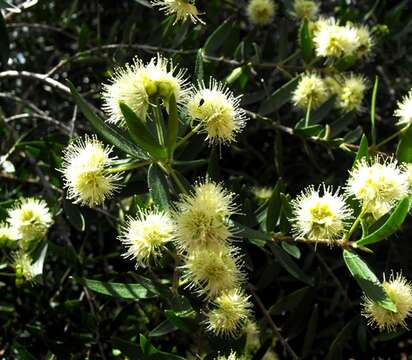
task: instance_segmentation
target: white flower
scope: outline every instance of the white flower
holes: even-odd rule
[[[190,252],[185,258],[185,262],[182,268],[184,272],[183,278],[185,282],[189,282],[189,288],[195,288],[201,294],[206,295],[207,298],[213,298],[223,291],[233,289],[241,285],[244,279],[244,275],[239,269],[240,265],[237,250],[228,248],[223,246],[210,250],[206,248]]]
[[[316,54],[319,56],[337,58],[353,55],[359,46],[359,39],[358,34],[355,28],[349,25],[343,26],[338,25],[335,20],[336,19],[331,18],[327,20],[322,19],[316,23],[313,41],[315,46]]]
[[[161,99],[164,106],[168,109],[170,97],[173,94],[178,105],[184,103],[189,90],[187,80],[185,77],[185,70],[178,70],[171,61],[158,54],[146,64],[141,60],[136,57],[132,65],[127,64],[124,68],[120,68],[116,69],[110,84],[104,84],[102,95],[104,104],[103,108],[109,117],[108,121],[114,123],[123,123],[123,116],[118,102],[123,102],[137,114],[142,120],[146,119],[147,113],[150,105],[157,106],[157,99]]]
[[[305,238],[328,242],[339,238],[344,232],[352,214],[352,212],[345,202],[344,198],[336,192],[333,192],[331,188],[324,185],[321,193],[320,189],[315,190],[313,186],[307,187],[292,203],[294,216],[293,231],[298,238]]]
[[[238,288],[230,291],[224,292],[215,299],[214,302],[215,308],[208,312],[206,321],[207,329],[217,335],[234,337],[242,328],[247,322],[251,315],[251,309],[252,305],[249,300],[249,296],[245,296]]]
[[[12,254],[13,262],[13,266],[15,270],[16,280],[16,285],[19,286],[27,282],[31,282],[33,279],[32,258],[25,252],[22,249]]]
[[[49,228],[53,222],[52,216],[46,202],[44,200],[32,198],[27,198],[22,200],[13,208],[8,213],[8,222],[19,240],[23,242],[19,243],[24,247],[34,240],[39,240],[45,236]]]
[[[252,24],[261,25],[266,25],[272,22],[277,10],[277,4],[272,0],[250,0],[247,6],[246,11],[247,15],[249,19]]]
[[[316,109],[321,105],[329,98],[329,94],[327,86],[323,79],[318,75],[313,73],[311,74],[304,74],[301,78],[296,88],[293,93],[292,100],[295,105],[302,110],[307,110],[310,103],[311,109]]]
[[[398,108],[395,110],[394,115],[395,117],[399,118],[397,124],[400,125],[404,126],[409,125],[412,123],[412,88],[404,98],[403,96],[402,101],[397,102]]]
[[[191,93],[187,105],[187,114],[195,121],[201,122],[201,131],[207,133],[207,139],[211,143],[230,143],[234,141],[237,134],[244,128],[246,119],[244,110],[240,108],[240,96],[236,96],[223,84],[211,78],[207,87],[202,81],[198,89],[194,89]]]
[[[124,122],[123,117],[119,104],[120,102],[124,103],[138,115],[141,119],[145,120],[146,118],[149,105],[149,101],[144,84],[138,71],[142,65],[141,60],[135,59],[132,65],[127,64],[122,68],[120,67],[116,68],[109,84],[103,84],[102,99],[103,97],[103,109],[108,116],[108,122],[115,123],[115,124]]]
[[[318,5],[315,1],[309,0],[295,0],[293,4],[293,16],[297,17],[299,19],[305,19],[312,20],[316,18],[318,14],[319,10],[319,3]]]
[[[155,211],[148,212],[140,211],[135,219],[130,217],[119,238],[124,245],[126,246],[127,250],[124,257],[133,259],[137,262],[137,266],[141,265],[145,265],[152,259],[156,260],[161,255],[167,244],[172,240],[174,228],[171,220],[167,214],[161,211],[153,210]]]
[[[152,6],[157,6],[168,15],[172,15],[176,17],[175,18],[174,25],[179,21],[185,21],[189,18],[194,24],[198,21],[204,24],[204,22],[199,18],[199,14],[198,10],[195,5],[195,0],[151,0]]]
[[[117,183],[120,179],[119,174],[110,174],[109,169],[113,160],[110,156],[112,150],[94,137],[85,136],[85,139],[79,139],[69,144],[64,153],[63,163],[61,171],[63,175],[65,186],[67,189],[67,197],[77,203],[91,207],[99,205],[103,203],[105,199],[111,197],[113,193],[120,187]]]
[[[337,94],[337,107],[346,112],[354,111],[358,111],[362,108],[362,103],[367,86],[366,79],[362,75],[350,74],[350,76],[344,76],[341,84],[340,89]]]
[[[233,195],[225,190],[221,185],[207,180],[205,182],[196,184],[192,193],[187,195],[182,195],[179,201],[175,206],[173,216],[176,230],[175,239],[177,245],[180,251],[192,251],[204,249],[212,250],[216,248],[220,248],[222,244],[226,244],[230,240],[233,235],[231,227],[227,222],[228,218],[235,210],[233,203]]]
[[[379,329],[381,331],[385,330],[390,331],[394,331],[398,325],[408,328],[405,322],[406,318],[412,315],[412,286],[409,281],[404,278],[401,274],[396,274],[396,277],[392,272],[389,281],[384,281],[382,285],[387,294],[396,306],[397,311],[393,312],[380,306],[365,295],[363,298],[363,306],[362,315],[368,319],[368,324]]]
[[[15,229],[8,224],[6,223],[0,223],[0,248],[4,246],[5,247],[13,247],[17,245],[18,235]]]
[[[385,159],[376,156],[369,164],[365,159],[361,160],[350,174],[346,187],[346,191],[360,201],[365,212],[370,214],[377,219],[389,212],[398,201],[408,194],[409,185],[406,174],[399,168],[396,160],[391,158]]]
[[[357,33],[357,34],[359,40],[358,45],[356,52],[359,58],[360,57],[366,57],[370,54],[374,44],[374,40],[368,27],[366,26],[360,25],[362,26],[355,26],[354,28]]]

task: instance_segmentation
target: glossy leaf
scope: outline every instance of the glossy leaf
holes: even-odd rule
[[[129,134],[136,144],[153,156],[159,159],[166,159],[167,157],[166,149],[159,145],[147,129],[143,121],[124,103],[120,102],[119,105],[128,127]]]
[[[272,243],[271,242],[270,247],[280,264],[294,277],[299,280],[309,285],[313,286],[313,279],[306,274],[295,262],[289,255],[289,254],[276,244]]]
[[[409,126],[409,127],[405,133],[401,135],[397,148],[396,153],[397,159],[401,162],[412,163],[412,126]]]
[[[314,55],[314,49],[312,39],[310,33],[309,27],[309,23],[308,19],[304,19],[300,29],[300,33],[299,37],[300,41],[300,46],[302,51],[303,57],[305,62],[308,63],[313,59]]]
[[[140,284],[130,284],[110,282],[104,282],[96,280],[86,279],[79,279],[80,283],[84,284],[87,288],[95,292],[106,295],[118,298],[125,299],[131,299],[135,300],[152,298],[157,296],[157,293],[153,292],[149,290],[144,286]]]
[[[301,76],[297,76],[276,90],[267,100],[263,101],[258,112],[262,115],[266,115],[271,113],[277,110],[287,102],[288,102],[290,98],[292,93],[296,87]]]
[[[392,212],[387,220],[379,229],[357,241],[357,245],[363,245],[363,246],[378,242],[385,239],[397,231],[401,226],[408,215],[411,203],[410,196],[402,199]]]
[[[160,209],[167,209],[169,206],[170,199],[168,183],[164,173],[157,164],[151,164],[148,171],[148,185],[151,196],[156,206]]]
[[[344,250],[343,253],[344,260],[351,274],[368,297],[372,300],[377,303],[382,307],[390,311],[396,312],[396,306],[386,293],[376,275],[371,271],[366,263],[356,254],[347,250]]]
[[[357,163],[361,161],[364,157],[367,161],[369,155],[368,146],[368,141],[366,136],[364,135],[362,135],[361,141],[359,145],[359,148],[356,155],[352,168],[353,169],[356,167]]]
[[[280,180],[276,183],[271,196],[268,202],[267,212],[266,219],[266,228],[268,232],[274,231],[277,223],[279,219],[281,208],[282,203],[281,200],[281,196],[282,184]]]

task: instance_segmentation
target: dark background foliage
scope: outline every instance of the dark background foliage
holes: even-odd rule
[[[215,0],[199,1],[207,26],[195,26],[189,23],[175,26],[159,12],[142,5],[145,1],[121,0],[89,1],[65,0],[41,1],[16,15],[5,11],[6,30],[10,41],[10,56],[7,64],[3,62],[0,74],[0,154],[5,154],[14,146],[10,159],[17,169],[11,174],[0,173],[0,219],[4,218],[8,206],[19,196],[43,195],[56,213],[56,222],[49,236],[49,249],[42,285],[17,287],[5,264],[9,255],[3,251],[0,266],[0,353],[3,359],[55,359],[114,358],[121,349],[121,357],[139,358],[139,333],[148,336],[165,318],[166,302],[154,300],[122,300],[90,292],[81,280],[86,278],[127,283],[138,281],[134,265],[120,256],[122,250],[117,237],[118,215],[123,216],[123,205],[117,200],[108,202],[102,210],[79,209],[64,201],[59,168],[61,153],[71,136],[92,130],[85,119],[77,110],[69,94],[30,75],[12,75],[9,71],[22,71],[46,75],[64,85],[69,78],[87,99],[99,108],[101,83],[106,81],[114,66],[130,61],[135,55],[148,60],[157,50],[169,55],[192,76],[194,72],[197,50],[203,47],[214,30],[225,21],[231,22],[227,29],[214,39],[205,62],[205,75],[224,80],[233,70],[249,62],[277,64],[297,49],[298,24],[288,15],[289,1],[281,1],[278,15],[270,26],[256,30],[248,23],[243,10],[246,1]],[[405,330],[390,336],[367,328],[365,320],[360,318],[359,300],[361,292],[344,266],[340,250],[300,245],[301,257],[295,260],[310,284],[291,276],[274,254],[245,241],[240,244],[245,252],[249,279],[267,308],[274,306],[273,319],[298,355],[322,360],[334,345],[332,358],[383,359],[406,359],[411,352],[411,337]],[[210,158],[208,171],[236,192],[244,215],[239,221],[255,226],[257,203],[249,190],[254,186],[274,186],[280,177],[292,198],[307,185],[322,183],[343,185],[354,156],[334,147],[289,134],[270,121],[250,120],[235,146],[218,148],[209,157],[210,149],[199,136],[179,159]],[[322,13],[373,26],[378,36],[373,58],[353,69],[367,76],[372,86],[376,75],[380,78],[377,106],[378,137],[383,138],[395,131],[393,113],[396,102],[411,86],[412,50],[412,1],[322,1]],[[237,94],[244,94],[243,107],[257,113],[262,103],[274,91],[304,69],[298,57],[284,65],[247,67],[231,86]],[[411,225],[408,220],[400,233],[373,248],[375,253],[363,256],[378,275],[393,268],[412,280],[410,242]],[[198,325],[191,332],[173,331],[150,340],[161,350],[185,356],[191,352],[223,350],[229,347],[228,341],[209,347],[205,334]],[[362,130],[369,136],[370,90],[364,111],[350,122],[345,134],[352,132],[353,144],[358,144]],[[290,129],[303,117],[288,102],[266,116]],[[135,173],[122,193],[122,197],[140,193],[135,200],[144,199],[147,192],[146,174],[144,169]],[[273,336],[257,307],[255,315],[262,328],[262,344],[269,345]],[[182,170],[187,178],[194,179],[204,175],[208,168],[207,164]],[[164,267],[156,273],[159,278],[169,278],[173,267],[166,258]],[[322,122],[332,123],[340,115],[331,111]],[[7,53],[4,31],[2,29],[0,53]],[[278,341],[275,347],[280,359],[286,357]],[[84,232],[79,227],[79,210],[85,221]],[[383,150],[390,153],[396,149],[390,142]],[[35,114],[39,116],[14,117],[20,114]]]

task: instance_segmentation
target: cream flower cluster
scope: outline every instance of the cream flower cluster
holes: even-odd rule
[[[370,162],[363,160],[359,162],[355,168],[351,172],[346,187],[347,193],[355,197],[360,202],[364,212],[370,214],[376,219],[380,218],[391,210],[399,200],[408,194],[409,189],[409,185],[407,173],[400,167],[395,159],[389,158],[385,159],[377,157]]]
[[[293,223],[292,229],[296,238],[312,240],[319,242],[331,242],[342,239],[353,219],[352,211],[346,203],[346,197],[350,196],[358,200],[361,206],[360,216],[370,215],[376,221],[391,210],[401,199],[409,194],[410,184],[410,166],[399,166],[395,159],[390,158],[384,159],[380,157],[376,157],[368,161],[360,160],[350,174],[345,187],[345,196],[325,185],[316,189],[311,185],[301,193],[297,198],[292,201],[293,215],[291,219]]]
[[[327,19],[321,19],[312,25],[313,35],[313,40],[317,56],[336,59],[353,56],[361,58],[369,55],[373,46],[373,40],[369,30],[366,26],[356,26],[349,23],[344,26],[338,24],[334,18],[329,18]]]
[[[207,134],[207,140],[212,144],[230,143],[235,141],[235,136],[245,127],[245,111],[239,107],[241,97],[237,97],[223,84],[211,78],[207,87],[202,81],[197,88],[192,90],[186,105],[188,114],[193,121],[201,124],[200,132],[201,131]]]
[[[259,26],[266,25],[272,22],[275,16],[278,6],[274,0],[250,0],[247,5],[246,9],[246,13],[250,22],[254,24]]]
[[[16,237],[23,247],[29,246],[32,241],[37,241],[45,237],[50,226],[52,225],[53,221],[51,213],[47,204],[44,200],[32,198],[27,198],[22,200],[14,207],[8,211],[8,215],[7,222],[10,227],[10,234]]]
[[[163,105],[168,109],[170,97],[173,93],[179,108],[184,107],[186,113],[196,126],[196,131],[205,133],[210,144],[228,144],[234,142],[237,134],[241,132],[245,125],[246,120],[245,111],[240,108],[241,96],[236,96],[224,85],[211,77],[207,85],[201,81],[197,87],[188,85],[188,81],[185,77],[186,70],[179,70],[169,61],[160,55],[156,56],[147,64],[136,58],[133,64],[116,69],[110,83],[102,86],[103,109],[108,117],[108,121],[117,124],[124,123],[123,117],[119,103],[123,102],[137,114],[143,121],[148,117],[149,109],[158,105],[158,99],[162,99]]]
[[[16,278],[16,286],[33,280],[32,265],[32,252],[37,249],[38,245],[46,236],[49,229],[53,223],[52,214],[47,204],[44,200],[35,198],[23,198],[8,210],[8,215],[5,223],[0,224],[0,247],[10,248],[16,250],[12,255]]]
[[[152,211],[140,211],[135,218],[129,218],[126,225],[123,229],[119,239],[127,249],[124,257],[131,258],[136,262],[137,266],[147,265],[151,259],[156,260],[161,256],[167,245],[173,238],[174,227],[171,219],[167,213],[157,210]]]
[[[319,4],[314,1],[310,0],[295,0],[293,3],[293,10],[292,15],[297,18],[300,19],[304,19],[313,20],[318,16],[319,10]]]
[[[362,104],[368,85],[367,81],[363,76],[352,73],[323,78],[319,75],[314,73],[308,73],[301,76],[297,86],[292,95],[292,100],[295,106],[305,111],[310,105],[311,109],[316,109],[326,102],[332,96],[336,96],[335,107],[344,112],[359,112],[362,108]]]
[[[183,194],[170,211],[162,211],[155,209],[145,211],[141,210],[135,218],[129,218],[120,233],[119,239],[126,248],[125,257],[133,259],[137,266],[146,266],[152,261],[157,262],[173,242],[178,252],[178,258],[182,258],[183,263],[180,267],[181,271],[181,282],[212,304],[212,309],[206,315],[207,328],[218,335],[234,336],[246,323],[249,318],[251,305],[248,298],[241,289],[246,277],[242,271],[242,262],[237,248],[233,246],[232,241],[234,236],[233,229],[229,222],[229,218],[236,210],[233,200],[233,195],[227,191],[220,185],[208,180],[195,184],[193,191],[187,194]]]
[[[412,122],[412,88],[408,93],[408,94],[403,97],[401,101],[398,102],[397,106],[398,106],[394,113],[395,117],[399,118],[397,124],[403,126],[409,126]]]
[[[133,64],[128,64],[123,68],[117,68],[114,73],[109,84],[104,84],[102,93],[103,103],[103,109],[109,117],[107,121],[117,124],[123,122],[123,117],[119,103],[123,102],[137,114],[142,120],[146,119],[147,114],[150,104],[157,105],[157,99],[161,99],[167,108],[171,94],[173,94],[178,105],[184,103],[188,92],[188,84],[185,75],[186,70],[179,70],[174,66],[172,62],[158,54],[155,58],[154,56],[146,65],[142,60],[135,58]]]
[[[71,199],[76,203],[92,207],[102,204],[106,199],[111,197],[115,191],[119,188],[120,175],[110,173],[110,168],[114,159],[111,155],[112,149],[107,147],[94,136],[90,137],[86,136],[73,141],[64,151],[63,163],[61,171],[64,179],[64,185],[67,190],[67,198]]]
[[[324,186],[316,190],[313,185],[304,190],[296,199],[292,201],[292,206],[294,214],[293,225],[293,231],[296,237],[306,239],[329,242],[340,238],[346,229],[352,216],[352,211],[347,205],[343,196],[337,191],[334,192],[331,187]]]
[[[184,255],[183,278],[190,288],[195,288],[198,293],[213,301],[213,308],[207,315],[208,329],[218,335],[234,336],[244,325],[249,317],[250,302],[241,289],[244,279],[244,275],[241,270],[241,262],[237,250],[232,244],[233,230],[229,223],[229,218],[236,210],[233,201],[233,195],[225,190],[221,185],[207,180],[205,182],[196,184],[192,193],[188,195],[183,195],[175,207],[174,215],[176,231],[175,241],[178,248]]]
[[[174,25],[175,24],[180,21],[185,21],[189,19],[194,23],[199,22],[204,23],[199,16],[199,12],[195,4],[195,0],[151,0],[152,5],[159,7],[159,9],[163,11],[166,15],[170,15],[175,17]]]
[[[393,312],[380,306],[365,295],[363,298],[363,306],[362,315],[366,317],[370,326],[378,328],[381,331],[385,330],[390,331],[394,331],[399,326],[407,328],[405,320],[408,317],[412,315],[412,284],[408,281],[400,274],[395,275],[392,273],[388,281],[385,280],[382,285],[387,294],[396,306],[397,311]]]

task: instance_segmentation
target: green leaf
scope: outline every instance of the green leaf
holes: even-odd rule
[[[330,347],[327,355],[325,360],[332,360],[341,359],[341,353],[345,344],[349,339],[353,332],[356,326],[359,321],[359,316],[354,317],[349,323],[345,325],[341,331],[338,334],[332,343]]]
[[[372,144],[375,145],[376,143],[376,102],[379,80],[378,76],[376,76],[375,79],[372,96],[371,105],[370,118],[371,116],[371,134]]]
[[[302,128],[296,128],[294,129],[294,133],[306,137],[310,137],[319,135],[320,132],[324,129],[322,125],[316,124],[314,125],[310,125],[306,127]]]
[[[277,223],[279,219],[281,208],[282,203],[281,198],[281,191],[283,187],[280,179],[276,184],[268,203],[266,219],[266,230],[269,232],[274,231]]]
[[[273,315],[277,315],[282,313],[286,311],[291,311],[295,309],[303,301],[304,301],[309,294],[312,290],[311,287],[306,286],[293,292],[277,301],[277,302],[268,309],[269,313]]]
[[[375,302],[380,306],[390,311],[397,312],[396,306],[386,293],[380,282],[376,276],[369,268],[367,264],[356,254],[347,250],[344,250],[343,253],[344,260],[351,274],[355,279],[368,298]]]
[[[303,353],[303,357],[305,358],[310,354],[313,349],[312,345],[314,341],[317,334],[317,330],[319,313],[318,307],[319,306],[315,305],[308,323],[307,330],[305,335],[302,353]]]
[[[115,146],[126,153],[137,159],[147,160],[148,156],[138,147],[135,144],[125,137],[123,135],[118,129],[106,123],[98,116],[94,112],[88,103],[84,99],[77,91],[72,83],[68,80],[68,85],[74,99],[80,110],[87,119],[92,125],[98,134]]]
[[[205,43],[203,50],[206,55],[211,55],[215,54],[218,49],[222,46],[230,34],[233,26],[232,19],[227,19],[218,27],[216,29],[208,38]]]
[[[119,105],[123,115],[127,124],[128,130],[131,137],[136,144],[153,156],[159,159],[167,159],[167,154],[166,149],[159,144],[153,137],[147,129],[144,123],[140,117],[124,103],[120,101]]]
[[[75,227],[78,231],[83,232],[85,229],[85,220],[83,215],[79,207],[74,204],[68,199],[64,198],[63,203],[63,209],[65,214],[71,225]]]
[[[179,122],[177,108],[176,100],[174,94],[170,95],[169,104],[168,125],[167,132],[166,147],[168,151],[169,158],[172,158],[173,153],[179,129]]]
[[[177,355],[172,354],[164,352],[163,352],[159,350],[151,344],[150,340],[145,337],[144,335],[140,334],[140,347],[142,352],[145,357],[144,359],[151,360],[185,360],[184,358]]]
[[[368,150],[368,142],[367,137],[363,134],[360,142],[358,151],[355,158],[354,162],[352,166],[352,169],[354,169],[360,161],[364,158],[367,160],[368,160],[369,153]]]
[[[287,102],[288,102],[290,98],[292,93],[296,87],[301,76],[297,76],[276,90],[267,100],[263,101],[258,112],[262,115],[266,115],[276,111]]]
[[[36,250],[33,256],[33,261],[31,267],[32,274],[34,278],[42,275],[43,273],[44,264],[46,257],[48,248],[48,244],[44,241]]]
[[[244,225],[239,223],[233,222],[234,225],[236,229],[236,234],[237,234],[241,237],[243,237],[249,239],[258,239],[266,241],[271,241],[272,237],[268,234],[264,232],[256,230],[255,230]]]
[[[309,23],[308,19],[304,19],[300,29],[300,45],[305,63],[310,63],[314,56],[314,52],[313,49],[314,49],[312,40],[310,34],[309,27]]]
[[[178,329],[171,321],[167,319],[158,325],[152,330],[150,332],[148,336],[151,337],[160,337],[178,330]]]
[[[156,297],[158,294],[149,290],[144,286],[140,284],[130,284],[110,282],[102,282],[97,280],[85,279],[80,279],[79,277],[78,281],[89,289],[95,292],[106,295],[118,298],[127,299],[147,299]]]
[[[162,210],[169,208],[170,199],[168,183],[164,173],[157,164],[151,164],[148,171],[148,183],[149,191],[152,197],[153,201],[158,208]]]
[[[405,197],[400,201],[387,220],[379,229],[357,241],[357,245],[363,245],[363,246],[378,242],[385,239],[394,233],[400,228],[408,214],[410,209],[411,201],[410,197]]]
[[[169,309],[170,310],[165,310],[165,314],[168,320],[177,328],[183,331],[188,332],[194,331],[196,326],[193,321],[195,317],[195,312],[190,308],[191,309],[186,309],[182,311],[177,311]]]
[[[298,246],[285,241],[282,241],[281,244],[282,248],[289,254],[295,258],[299,260],[301,256],[301,252]]]
[[[0,59],[1,67],[4,68],[7,66],[8,61],[10,54],[10,45],[8,33],[4,18],[3,17],[2,13],[0,11]]]
[[[409,127],[405,133],[400,137],[400,140],[398,144],[396,153],[397,159],[401,162],[412,163],[412,126],[409,126]]]
[[[313,279],[310,277],[303,271],[300,268],[288,254],[288,253],[276,244],[270,242],[270,247],[277,259],[284,269],[288,271],[292,276],[301,281],[313,287]]]

